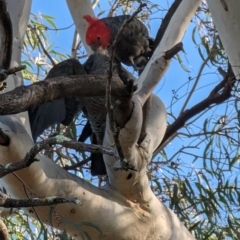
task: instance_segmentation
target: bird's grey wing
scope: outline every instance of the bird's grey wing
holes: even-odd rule
[[[149,33],[147,28],[141,21],[135,18],[128,22],[119,36],[118,41],[116,48],[115,53],[116,58],[123,63],[129,66],[132,66],[138,69],[140,68],[144,68],[148,60],[149,56],[149,52],[152,52],[153,44],[153,39],[149,37]],[[111,32],[111,44],[112,44],[123,24],[127,20],[132,16],[126,15],[119,15],[121,16],[109,17],[100,19],[107,25]],[[137,59],[140,55],[142,59]]]
[[[32,106],[29,110],[29,114],[30,124],[34,141],[36,141],[37,137],[43,133],[46,129],[55,124],[60,123],[65,125],[69,125],[80,109],[78,102],[76,98],[68,98],[62,99],[54,100],[50,102],[44,103],[36,107]],[[86,74],[85,70],[78,60],[74,59],[68,59],[58,64],[51,69],[46,79],[63,76],[77,75]]]
[[[33,138],[34,142],[38,139],[36,138],[41,135],[44,131],[45,130],[51,126],[55,125],[54,124],[62,122],[65,119],[66,115],[65,100],[63,99],[59,99],[57,100],[53,100],[55,101],[45,103],[35,108],[30,108],[29,111],[29,117],[31,128]]]

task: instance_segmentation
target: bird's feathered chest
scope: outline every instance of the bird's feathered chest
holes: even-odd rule
[[[107,111],[105,106],[106,104],[105,96],[101,97],[89,97],[81,98],[79,99],[79,103],[82,107],[84,113],[89,121],[93,131],[96,135],[98,143],[101,144],[103,138],[105,127],[105,126]],[[109,65],[109,57],[105,55],[101,54],[92,54],[88,59],[84,65],[84,68],[88,74],[101,75],[108,75]],[[107,84],[107,80],[106,78],[106,82]]]

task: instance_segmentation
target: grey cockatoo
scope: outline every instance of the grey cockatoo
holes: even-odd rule
[[[74,117],[82,111],[88,120],[78,140],[83,142],[90,136],[92,144],[102,144],[105,130],[106,114],[105,101],[105,97],[87,97],[83,98],[77,97],[72,98],[59,99],[48,102],[36,107],[31,107],[29,110],[29,117],[34,142],[40,134],[49,127],[55,124],[60,123],[67,125],[71,123]],[[109,56],[102,54],[94,54],[89,57],[87,61],[82,66],[77,60],[73,59],[66,60],[58,64],[51,69],[47,77],[48,78],[63,76],[87,74],[108,74],[109,62]],[[91,175],[102,175],[106,174],[105,163],[104,165],[102,154],[91,154]],[[122,80],[122,81],[126,83],[128,78],[135,78],[129,73],[119,64],[114,64],[114,74],[118,74]]]
[[[149,35],[148,30],[142,22],[136,18],[134,18],[126,25],[118,39],[115,52],[115,57],[121,62],[129,66],[133,66],[135,69],[142,70],[147,63],[151,55],[153,50],[154,40]],[[83,18],[86,20],[89,25],[86,34],[86,42],[91,48],[94,52],[98,52],[102,50],[107,49],[111,51],[111,47],[123,23],[132,17],[128,15],[123,15],[98,19],[89,15],[85,15]]]
[[[107,110],[105,106],[106,102],[105,97],[87,97],[80,100],[82,106],[82,110],[87,118],[89,122],[79,138],[79,141],[85,141],[87,134],[84,133],[91,133],[89,129],[91,125],[92,134],[92,142],[97,144],[102,145],[105,131]],[[110,60],[108,55],[100,53],[97,53],[90,56],[84,65],[84,68],[88,74],[96,74],[107,75],[109,68],[109,62]],[[92,175],[102,175],[106,174],[105,165],[103,159],[102,154],[91,154],[92,163],[91,166],[91,171]],[[135,78],[126,71],[118,63],[114,65],[113,74],[117,75],[117,73],[125,84],[128,78]]]
[[[55,124],[60,123],[65,125],[69,125],[73,119],[80,110],[76,98],[68,98],[64,99],[60,99],[54,100],[50,102],[47,102],[38,106],[37,107],[33,106],[28,110],[31,129],[34,142],[36,141],[37,137],[41,135],[46,129]],[[78,60],[74,59],[68,59],[58,64],[51,69],[46,79],[57,77],[65,76],[86,74],[84,67],[80,64]]]

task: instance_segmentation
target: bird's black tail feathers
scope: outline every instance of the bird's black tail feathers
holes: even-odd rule
[[[105,175],[107,174],[105,164],[103,159],[103,155],[100,153],[91,153],[90,157],[91,161],[91,168],[90,168],[92,177],[93,176],[101,175]],[[82,132],[80,136],[79,137],[78,141],[83,142],[85,142],[86,141],[89,136],[92,144],[97,144],[97,141],[96,136],[92,131],[92,129],[89,121],[87,121],[87,122],[82,130]]]

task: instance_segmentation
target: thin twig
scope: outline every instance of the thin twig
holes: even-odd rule
[[[23,181],[15,172],[12,173],[17,180],[18,178],[18,181],[22,184],[24,191],[24,192],[29,199],[30,199],[30,194],[31,195],[33,199],[33,196],[37,196],[36,195]],[[36,219],[40,222],[42,228],[45,229],[46,229],[46,227],[43,223],[39,216],[37,211],[36,211],[35,207],[32,207],[33,210],[35,215],[36,215]],[[31,194],[28,193],[28,191],[31,193]]]
[[[34,162],[38,161],[38,160],[34,158],[30,159],[25,157],[23,160],[8,164],[4,167],[3,165],[0,165],[0,178],[1,178],[11,173],[22,169],[28,167]]]
[[[63,197],[57,196],[53,196],[41,198],[23,199],[14,199],[9,197],[5,194],[1,192],[0,193],[0,206],[6,208],[17,208],[28,207],[45,206],[49,206],[58,204],[63,203],[67,203],[82,204],[80,200],[78,198],[70,196]]]
[[[64,169],[69,170],[76,170],[76,168],[81,167],[91,161],[91,158],[89,157],[73,165],[69,166],[70,165],[66,165],[65,164]]]
[[[107,17],[112,17],[114,12],[114,10],[115,12],[118,7],[120,2],[119,0],[114,0],[116,1],[112,4],[111,9],[110,9],[108,14]]]
[[[93,153],[97,153],[108,154],[108,155],[116,157],[116,153],[113,148],[110,148],[104,147],[100,145],[91,144],[87,144],[76,141],[73,140],[62,135],[58,135],[58,136],[53,137],[43,141],[36,143],[36,144],[29,152],[26,156],[25,158],[32,159],[41,151],[47,147],[47,146],[55,144],[58,144],[64,147],[74,149],[78,151],[87,151]]]
[[[15,73],[26,69],[26,65],[20,65],[20,66],[12,68],[7,70],[3,69],[0,70],[0,75],[8,75],[6,76],[13,74],[17,74]]]
[[[77,59],[77,50],[78,50],[81,43],[81,41],[79,41],[79,35],[77,31],[77,29],[75,29],[73,39],[71,54],[71,57]]]
[[[202,76],[202,73],[209,60],[211,59],[212,55],[214,52],[215,50],[216,52],[214,45],[215,47],[215,42],[209,54],[202,64],[201,65],[201,66],[195,81],[191,90],[187,97],[186,101],[184,103],[179,115],[181,115],[184,111],[187,106],[187,105],[189,102],[196,88],[201,76]]]
[[[1,178],[8,174],[16,171],[30,166],[33,162],[37,161],[37,159],[33,158],[28,158],[28,153],[23,160],[19,161],[9,164],[8,163],[5,167],[2,165],[0,165],[0,178]],[[8,146],[10,142],[10,140],[8,136],[0,129],[0,141],[2,146]]]
[[[1,82],[4,81],[9,75],[14,74],[19,71],[26,69],[26,66],[25,65],[21,65],[17,67],[15,67],[11,69],[5,70],[7,69],[0,69],[0,91],[1,91],[6,88],[7,88],[7,82]]]
[[[28,25],[29,28],[33,31],[34,31],[35,34],[44,53],[49,59],[52,65],[53,66],[57,65],[56,64],[50,55],[45,48],[43,43],[40,37],[37,32],[37,28],[35,27],[30,26],[32,25]]]
[[[188,109],[181,113],[177,119],[170,125],[168,127],[164,137],[161,143],[155,151],[155,153],[157,152],[169,143],[174,137],[178,130],[184,126],[189,119],[203,111],[211,106],[211,105],[216,104],[220,104],[231,97],[231,92],[233,87],[236,80],[235,77],[232,77],[228,75],[209,93],[208,97],[207,97],[200,102],[193,106],[192,108]]]
[[[24,168],[28,167],[34,162],[39,161],[36,157],[36,155],[50,145],[57,144],[61,145],[67,148],[71,148],[76,150],[79,151],[86,151],[94,153],[98,153],[107,154],[111,156],[113,156],[118,160],[120,159],[119,158],[116,152],[113,148],[107,148],[100,145],[91,144],[87,144],[72,140],[71,139],[61,135],[60,135],[53,137],[35,144],[21,161],[13,162],[15,163],[8,164],[4,167],[5,166],[0,165],[0,178],[1,178],[8,174]]]

